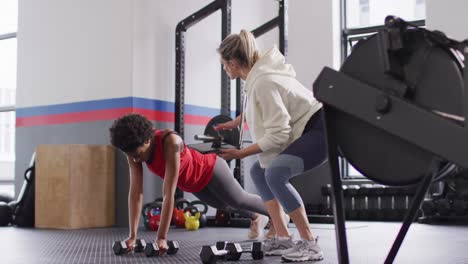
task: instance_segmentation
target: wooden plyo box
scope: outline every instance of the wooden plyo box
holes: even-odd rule
[[[115,222],[115,153],[114,147],[103,145],[91,145],[72,144],[68,145],[39,145],[36,149],[36,167],[35,172],[36,176],[35,189],[35,226],[39,228],[72,229],[114,226]]]

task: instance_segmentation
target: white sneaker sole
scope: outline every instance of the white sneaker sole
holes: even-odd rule
[[[298,257],[292,257],[282,256],[282,260],[285,262],[296,262],[315,261],[319,261],[323,260],[323,253],[321,252],[319,252],[315,254],[310,256]]]

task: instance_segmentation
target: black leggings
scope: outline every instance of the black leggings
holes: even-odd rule
[[[251,219],[254,219],[256,213],[262,214],[268,216],[268,213],[260,196],[249,193],[245,191],[233,176],[229,167],[224,159],[217,157],[213,173],[212,178],[205,188],[199,192],[193,194],[199,199],[212,207],[230,212],[237,212]]]

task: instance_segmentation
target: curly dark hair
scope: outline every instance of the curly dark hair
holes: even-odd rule
[[[127,153],[135,151],[139,146],[142,146],[147,139],[153,136],[153,124],[144,116],[137,114],[132,113],[121,117],[115,120],[109,130],[110,132],[110,140],[112,145],[118,148]]]

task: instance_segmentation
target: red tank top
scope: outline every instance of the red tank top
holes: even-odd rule
[[[212,176],[217,156],[214,153],[210,154],[202,154],[197,151],[187,147],[184,142],[184,148],[180,156],[180,166],[177,187],[186,192],[199,192],[208,184]],[[163,138],[164,132],[161,130],[155,130],[155,148],[153,160],[151,164],[146,163],[146,165],[150,171],[164,179],[165,173],[165,161],[163,151]]]

